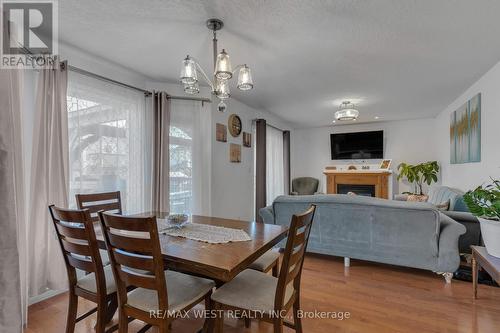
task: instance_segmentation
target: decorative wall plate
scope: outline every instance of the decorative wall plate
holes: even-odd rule
[[[229,132],[233,137],[237,137],[241,134],[242,130],[242,122],[239,116],[235,114],[231,114],[228,119],[228,126]]]

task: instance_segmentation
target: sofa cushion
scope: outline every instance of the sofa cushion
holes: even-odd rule
[[[428,202],[434,205],[440,204],[450,199],[450,205],[449,210],[455,210],[455,206],[457,199],[463,195],[463,192],[457,189],[452,188],[445,186],[436,185],[430,187],[428,195],[429,197]]]
[[[450,200],[448,198],[448,200],[440,204],[435,205],[438,210],[443,211],[448,211],[449,209],[450,204]]]

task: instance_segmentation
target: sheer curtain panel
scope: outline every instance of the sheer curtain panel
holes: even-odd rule
[[[210,139],[210,126],[211,122],[210,111],[198,101],[180,100],[170,100],[170,136],[169,140],[170,168],[170,212],[175,213],[200,214],[209,214],[210,208],[209,194],[210,190]]]
[[[27,305],[26,282],[26,262],[25,217],[24,212],[25,208],[23,175],[24,171],[22,153],[21,122],[20,118],[21,112],[20,98],[21,88],[21,71],[1,69],[0,74],[0,192],[2,196],[0,203],[0,225],[2,229],[0,236],[0,297],[0,332],[22,333],[22,324],[26,322]]]
[[[268,125],[266,129],[266,195],[267,205],[271,205],[276,197],[285,193],[284,174],[284,156],[283,133],[282,131]]]
[[[91,193],[113,191],[120,191],[124,213],[131,213],[143,211],[148,209],[151,190],[147,188],[149,175],[151,168],[150,160],[151,142],[148,138],[152,134],[151,122],[147,120],[146,114],[145,97],[143,93],[111,83],[70,71],[67,96],[67,109],[69,136],[66,142],[69,142],[69,193],[70,207],[76,206],[74,195],[78,193]]]
[[[66,65],[59,68],[39,70],[37,89],[35,105],[35,119],[33,131],[33,146],[31,168],[31,181],[29,207],[28,243],[29,249],[29,296],[36,296],[50,289],[55,290],[61,290],[67,287],[67,278],[64,264],[58,241],[49,218],[48,205],[54,204],[60,207],[68,207],[68,120],[66,106],[67,74]]]

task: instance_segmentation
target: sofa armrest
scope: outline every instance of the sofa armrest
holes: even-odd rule
[[[478,218],[473,215],[469,212],[453,211],[443,211],[442,213],[449,217],[458,222],[464,222],[479,223]]]
[[[459,237],[466,232],[466,228],[462,225],[444,214],[440,213],[440,220],[439,248],[438,261],[438,272],[454,272],[458,269],[460,262],[458,243]]]
[[[261,218],[262,218],[264,223],[269,224],[275,224],[274,217],[274,213],[273,208],[272,206],[268,206],[263,208],[262,207],[259,211],[259,214]]]
[[[407,201],[408,197],[408,195],[406,194],[398,194],[394,195],[394,200],[399,201]]]

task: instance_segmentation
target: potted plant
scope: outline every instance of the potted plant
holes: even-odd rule
[[[464,196],[464,200],[471,213],[477,217],[480,223],[481,233],[487,251],[491,256],[500,257],[500,181],[492,179],[492,183],[485,186],[478,186],[475,190],[467,192]]]
[[[436,160],[426,162],[414,165],[403,163],[399,164],[397,168],[399,172],[397,179],[399,180],[405,177],[410,183],[414,185],[414,192],[405,192],[405,194],[411,194],[416,195],[421,197],[426,201],[427,197],[423,192],[423,186],[424,182],[430,185],[434,182],[437,182],[437,175],[439,171],[439,166]]]

